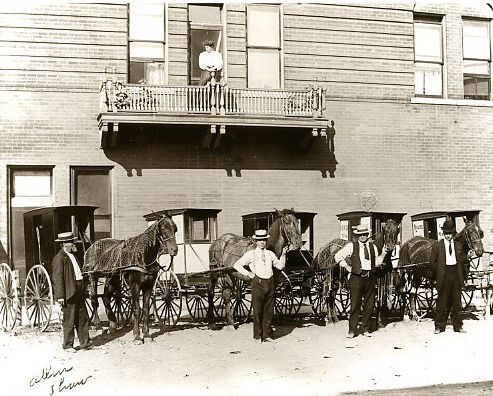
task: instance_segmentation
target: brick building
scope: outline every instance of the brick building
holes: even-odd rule
[[[15,267],[23,271],[22,213],[30,208],[48,205],[97,204],[96,229],[98,236],[128,237],[146,228],[142,215],[167,208],[219,208],[218,231],[242,233],[241,215],[284,207],[317,213],[314,222],[316,249],[339,234],[338,213],[361,209],[361,197],[370,194],[377,198],[376,210],[412,213],[452,209],[482,209],[481,222],[487,247],[493,243],[493,206],[492,201],[493,111],[491,75],[492,9],[486,3],[458,4],[413,3],[283,4],[217,4],[213,5],[39,4],[17,2],[0,7],[0,186],[0,240]],[[198,87],[198,57],[203,39],[212,39],[224,58],[223,79],[210,88]],[[408,215],[403,220],[403,241],[412,235]],[[332,120],[336,132],[334,152],[328,146]]]

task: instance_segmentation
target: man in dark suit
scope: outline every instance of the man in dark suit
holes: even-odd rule
[[[74,329],[76,329],[80,345],[80,349],[87,349],[91,348],[91,342],[89,336],[89,321],[83,291],[83,279],[79,264],[72,252],[76,250],[75,243],[75,238],[72,232],[58,233],[58,237],[55,241],[61,243],[61,249],[52,261],[53,267],[53,283],[55,298],[62,308],[63,314],[63,349],[68,352],[76,352],[73,346],[74,338]]]
[[[463,269],[465,264],[467,264],[467,257],[460,246],[454,242],[453,237],[455,233],[455,226],[454,222],[450,220],[446,220],[442,227],[444,238],[433,245],[432,247],[430,263],[434,272],[438,294],[435,319],[435,335],[445,331],[449,310],[453,326],[455,332],[465,333],[461,315],[462,308],[461,301],[461,291],[464,284],[464,276]]]

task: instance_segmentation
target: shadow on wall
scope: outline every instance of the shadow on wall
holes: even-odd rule
[[[128,176],[141,176],[144,169],[224,169],[229,177],[241,177],[242,169],[263,170],[319,170],[323,178],[334,178],[337,164],[333,148],[324,137],[317,137],[306,152],[299,149],[304,131],[284,128],[274,131],[268,128],[249,128],[243,127],[229,128],[223,137],[220,146],[216,149],[206,149],[201,146],[202,139],[209,131],[208,127],[170,126],[142,126],[120,125],[117,143],[115,147],[105,149],[106,156],[126,169]]]

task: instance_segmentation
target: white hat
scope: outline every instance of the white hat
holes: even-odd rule
[[[55,241],[56,242],[72,242],[76,239],[73,234],[72,232],[63,232],[65,233],[60,233],[59,232],[58,237]]]
[[[254,235],[253,238],[253,239],[258,240],[262,240],[267,239],[271,236],[269,235],[268,235],[266,230],[260,229],[258,230],[256,230]]]
[[[369,234],[369,231],[367,226],[365,225],[361,225],[361,224],[353,228],[353,234],[358,235]]]

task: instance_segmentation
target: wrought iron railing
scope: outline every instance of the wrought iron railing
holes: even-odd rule
[[[275,90],[230,88],[227,84],[212,82],[205,86],[160,86],[129,84],[109,80],[102,83],[101,94],[101,112],[141,112],[164,113],[190,113],[220,115],[295,116],[302,117],[321,117],[324,109],[324,93],[322,89],[311,88],[304,90]]]

